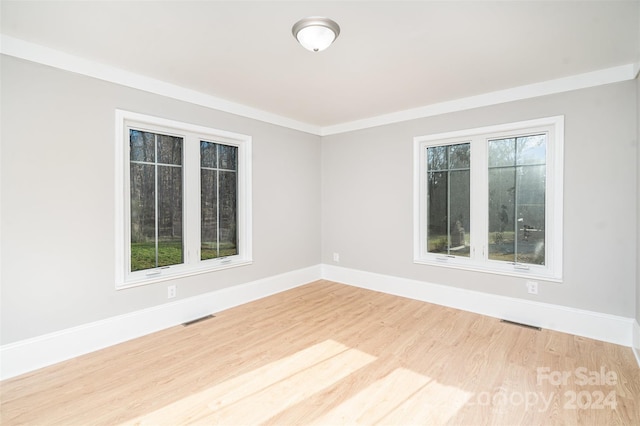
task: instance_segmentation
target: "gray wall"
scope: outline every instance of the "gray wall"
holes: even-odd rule
[[[638,195],[636,223],[638,227],[637,248],[637,259],[636,264],[637,268],[636,289],[636,320],[640,325],[640,195]],[[636,77],[636,86],[637,96],[636,109],[637,131],[637,140],[636,138],[638,159],[636,171],[637,175],[637,192],[640,193],[640,73]],[[640,25],[638,29],[637,48],[637,64],[640,64]],[[637,6],[638,14],[638,22],[640,22],[640,1]]]
[[[637,201],[636,222],[638,228],[637,231],[637,246],[636,244],[637,253],[636,268],[637,266],[636,289],[636,320],[640,325],[640,195],[637,194],[640,193],[640,73],[636,79],[637,100],[636,105],[637,135],[636,141],[637,151],[637,164],[636,168],[637,180],[637,189],[636,196],[638,197]]]
[[[201,107],[9,57],[2,56],[1,195],[1,345],[168,302],[165,285],[151,285],[118,291],[114,290],[114,109],[119,108],[194,123],[253,136],[253,189],[254,265],[176,280],[179,299],[317,264],[333,264],[332,252],[340,253],[340,266],[509,296],[524,298],[640,319],[640,273],[636,275],[640,237],[637,214],[640,158],[636,142],[638,137],[636,97],[640,98],[637,80],[330,136],[324,138]],[[564,283],[540,283],[539,296],[527,295],[523,279],[412,264],[412,138],[416,136],[554,115],[566,115]]]
[[[332,264],[332,252],[340,253],[340,266],[501,295],[523,298],[628,317],[636,316],[636,244],[638,184],[636,180],[637,157],[636,136],[636,81],[626,82],[482,108],[325,137],[322,146],[322,255],[324,263]],[[540,282],[538,296],[527,295],[524,279],[415,264],[412,260],[412,139],[416,136],[538,118],[565,114],[564,245],[564,283]]]
[[[2,188],[1,225],[2,245],[1,344],[8,343],[168,302],[165,283],[115,291],[114,283],[114,109],[119,108],[253,136],[253,227],[254,261],[252,265],[176,280],[178,299],[318,264],[320,257],[320,137],[232,115],[9,57],[2,56],[2,83],[1,178]]]

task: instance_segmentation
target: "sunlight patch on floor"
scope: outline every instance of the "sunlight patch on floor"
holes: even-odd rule
[[[403,368],[398,368],[358,393],[316,420],[313,424],[319,425],[352,423],[361,424],[373,424],[395,409],[430,381],[427,377]]]
[[[216,385],[177,401],[127,423],[132,424],[174,425],[193,422],[235,424],[256,424],[266,421],[275,415],[321,391],[377,359],[373,356],[331,340],[327,340],[286,357]]]
[[[416,424],[445,424],[450,419],[457,414],[459,410],[463,408],[473,396],[473,393],[462,390],[457,387],[445,385],[435,381],[431,381],[408,398],[398,407],[394,410],[390,412],[377,423],[383,425]]]
[[[443,424],[451,417],[468,401],[472,394],[453,387],[443,385],[423,375],[404,368],[397,368],[387,375],[373,383],[348,400],[331,410],[313,423],[317,425],[338,424],[395,424]]]

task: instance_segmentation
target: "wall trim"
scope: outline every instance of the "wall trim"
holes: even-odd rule
[[[320,136],[326,136],[422,118],[487,106],[619,82],[635,79],[640,67],[640,63],[632,63],[552,80],[507,89],[469,97],[438,103],[354,121],[323,127],[299,121],[213,96],[121,69],[92,61],[57,50],[5,35],[0,33],[0,53],[113,83],[186,102]]]
[[[364,119],[336,125],[323,127],[321,131],[321,137],[374,127],[461,111],[554,94],[625,81],[634,80],[637,73],[634,63],[619,66],[537,83],[515,87],[498,91],[483,94],[429,105]]]
[[[633,324],[633,336],[632,341],[633,339],[632,349],[639,367],[640,367],[640,325],[638,321],[636,320]]]
[[[195,319],[297,287],[320,279],[324,279],[353,286],[509,320],[567,333],[631,347],[640,367],[640,326],[635,319],[556,305],[485,293],[421,281],[324,264],[305,268],[152,307],[1,346],[0,351],[0,381],[174,326]]]
[[[303,285],[321,278],[321,269],[320,264],[305,268],[188,298],[70,328],[1,346],[0,351],[0,380],[6,379],[123,342],[187,322],[191,320],[227,309]]]
[[[455,287],[334,266],[324,264],[322,274],[324,279],[354,286],[445,306],[540,327],[552,330],[631,347],[634,319],[557,305],[463,289]]]
[[[253,119],[317,135],[321,134],[319,127],[265,111],[209,95],[156,79],[92,61],[60,51],[12,37],[0,34],[0,53],[11,56],[109,82],[186,102]]]

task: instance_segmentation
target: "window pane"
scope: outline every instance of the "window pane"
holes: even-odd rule
[[[515,165],[515,138],[507,138],[509,139],[491,140],[489,142],[489,167],[506,166],[511,166]]]
[[[218,145],[219,147],[218,151],[219,155],[219,168],[227,170],[237,170],[237,147],[233,146],[222,145]]]
[[[469,256],[469,242],[467,236],[470,226],[470,170],[450,171],[450,223],[449,227],[450,235],[450,254],[454,254],[458,256]]]
[[[201,167],[213,168],[217,167],[217,144],[205,141],[201,141],[200,145],[200,149]]]
[[[514,220],[515,204],[515,167],[489,168],[489,259],[515,262],[515,233],[516,221]]]
[[[129,133],[130,139],[131,241],[131,272],[183,263],[183,216],[182,201],[183,194],[182,181],[182,138],[158,134],[131,129]],[[159,161],[165,164],[175,164],[175,166],[160,165]]]
[[[158,166],[158,260],[157,267],[179,264],[183,263],[184,259],[183,253],[182,222],[182,167]]]
[[[447,252],[448,248],[448,202],[447,198],[448,176],[447,172],[433,172],[428,174],[428,184],[427,188],[428,194],[427,208],[428,212],[428,252],[440,253]]]
[[[237,147],[207,142],[202,141],[201,146],[201,259],[203,260],[234,255],[238,254],[237,241]]]
[[[495,154],[497,158],[489,158],[489,164],[495,165],[489,168],[489,259],[520,263],[545,265],[545,218],[546,158],[546,135],[534,135],[512,139],[495,140],[489,141],[489,154]],[[518,165],[507,167],[498,166],[512,157]],[[513,156],[508,154],[507,149],[512,149]]]
[[[427,162],[429,167],[433,166],[436,170],[427,172],[427,251],[433,253],[442,253],[459,256],[469,256],[470,204],[470,145],[467,143],[447,146],[431,147],[427,148]]]
[[[165,164],[182,165],[182,139],[183,138],[163,135],[158,135],[158,163]]]
[[[152,268],[156,267],[155,220],[155,169],[154,165],[131,163],[130,168],[131,184],[130,182],[131,204],[131,271],[135,271]]]
[[[428,148],[427,153],[427,168],[432,171],[439,170],[446,170],[448,161],[447,152],[447,146],[439,146],[437,147],[432,147]]]
[[[459,145],[453,145],[449,147],[449,169],[458,169],[462,168],[467,169],[470,167],[470,144],[461,144]]]
[[[518,185],[517,189],[518,199],[517,205],[518,225],[516,243],[516,261],[520,263],[527,263],[545,265],[545,180],[546,166],[525,166],[519,168]]]
[[[201,169],[201,259],[204,260],[218,257],[217,245],[218,237],[217,197],[217,171],[213,170]],[[209,147],[206,148],[210,152]]]
[[[546,135],[537,135],[517,138],[517,164],[521,165],[528,164],[545,164],[546,160]]]
[[[155,162],[155,134],[132,129],[130,131],[130,161],[145,162]]]
[[[219,197],[220,221],[219,237],[220,245],[220,256],[226,256],[238,254],[237,247],[237,228],[236,224],[237,204],[237,185],[236,172],[220,172],[219,176],[220,180]]]

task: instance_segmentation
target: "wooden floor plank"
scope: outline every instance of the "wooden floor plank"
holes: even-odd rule
[[[0,382],[0,412],[2,425],[42,425],[221,424],[230,425],[263,424],[285,425],[298,424],[449,424],[453,425],[574,424],[597,425],[605,424],[640,425],[640,371],[629,348],[547,330],[532,330],[476,314],[326,281],[319,281],[218,313],[215,317],[186,327],[178,326],[8,380]],[[602,383],[602,372],[615,375],[614,383]]]

